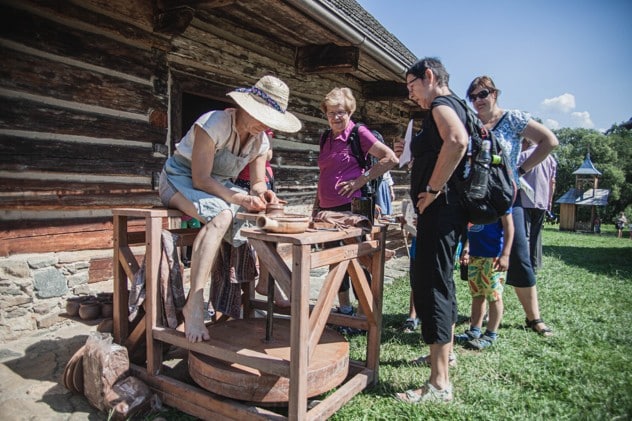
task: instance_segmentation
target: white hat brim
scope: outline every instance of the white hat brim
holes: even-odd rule
[[[270,106],[257,100],[249,93],[232,91],[227,94],[242,108],[251,116],[262,123],[271,128],[279,131],[291,133],[297,132],[302,128],[302,124],[298,118],[291,113],[287,111],[283,113],[276,110]]]

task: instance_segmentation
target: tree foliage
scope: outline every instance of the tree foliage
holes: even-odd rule
[[[603,174],[599,178],[599,188],[610,189],[610,194],[607,206],[598,210],[603,222],[610,222],[618,212],[625,211],[632,218],[632,131],[622,125],[615,125],[604,134],[592,129],[577,129],[565,128],[555,131],[560,143],[555,152],[558,163],[558,170],[556,184],[556,199],[575,186],[576,178],[572,173],[580,167],[589,152],[594,167]]]

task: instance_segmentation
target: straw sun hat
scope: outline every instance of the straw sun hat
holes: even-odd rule
[[[284,82],[277,78],[269,75],[259,79],[255,85],[250,88],[239,88],[232,91],[227,94],[242,108],[255,119],[271,128],[279,131],[292,133],[300,130],[302,125],[296,116],[287,111],[287,107],[289,98],[289,88]]]

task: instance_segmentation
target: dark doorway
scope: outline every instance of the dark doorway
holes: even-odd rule
[[[181,118],[182,136],[184,136],[190,128],[191,126],[200,116],[209,111],[216,110],[221,110],[233,106],[233,104],[227,101],[221,101],[185,92],[182,95],[182,113]]]

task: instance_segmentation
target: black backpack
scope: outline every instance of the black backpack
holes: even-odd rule
[[[367,154],[362,152],[358,131],[361,126],[366,126],[362,123],[356,123],[347,140],[350,146],[352,154],[357,161],[359,166],[365,171],[367,171],[378,162],[377,158],[371,155],[368,155],[368,159],[366,158]],[[379,176],[365,184],[361,189],[362,197],[374,198],[383,179],[383,176]],[[325,142],[330,135],[331,129],[327,129],[322,135],[320,141],[320,149],[322,150]],[[384,143],[383,137],[377,130],[371,130],[372,134],[381,142]]]
[[[455,185],[462,204],[467,214],[468,221],[474,224],[489,224],[495,222],[508,211],[514,202],[516,191],[516,187],[510,166],[511,162],[508,155],[502,148],[493,132],[488,130],[462,99],[455,95],[453,95],[464,108],[467,116],[466,128],[470,136],[467,154],[457,168]],[[479,171],[490,171],[486,191],[483,198],[472,198],[470,191],[474,175]],[[488,140],[492,143],[490,150],[492,155],[500,156],[500,163],[490,165],[488,169],[476,162],[476,158],[482,147],[483,140]]]

